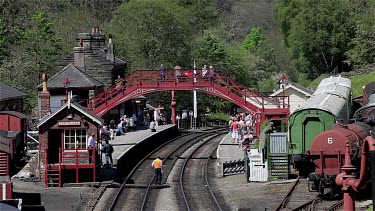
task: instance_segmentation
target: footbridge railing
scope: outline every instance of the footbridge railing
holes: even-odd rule
[[[210,77],[208,72],[205,76],[200,70],[186,69],[182,69],[178,71],[172,70],[163,71],[163,72],[156,70],[139,70],[135,71],[130,74],[120,82],[111,86],[96,96],[86,101],[88,109],[101,116],[104,112],[108,111],[108,107],[113,107],[121,103],[126,96],[139,90],[139,88],[146,90],[145,92],[139,93],[139,95],[158,91],[179,90],[195,90],[209,92],[212,88],[216,92],[220,92],[220,94],[225,96],[224,99],[230,99],[241,107],[243,104],[252,114],[259,113],[269,113],[289,115],[289,101],[288,97],[273,97],[265,96],[235,81],[231,78],[216,72],[213,77]]]

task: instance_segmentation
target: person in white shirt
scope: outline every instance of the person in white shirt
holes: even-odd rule
[[[93,154],[93,149],[95,146],[95,135],[96,134],[92,133],[88,140],[88,146],[89,150],[88,148],[89,158],[89,163],[92,163],[92,157],[91,157]]]
[[[158,109],[155,109],[154,112],[154,118],[155,126],[155,130],[159,129],[158,128],[159,114]]]

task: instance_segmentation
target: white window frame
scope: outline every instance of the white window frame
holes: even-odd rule
[[[87,135],[88,131],[87,129],[64,129],[64,144],[63,142],[64,149],[71,150],[77,149],[78,142],[76,141],[77,139],[77,137],[82,137],[86,140],[82,141],[81,142],[81,143],[83,146],[79,148],[87,148],[88,134]],[[74,138],[74,144],[74,148],[67,148],[66,138],[68,137],[73,138]],[[67,136],[66,136],[67,132],[66,134],[67,131],[74,131],[74,136],[71,135]],[[84,137],[83,135],[77,136],[77,131],[80,130],[82,135],[83,130],[85,133]],[[73,145],[69,141],[68,145]],[[71,134],[71,133],[72,132],[68,133]]]

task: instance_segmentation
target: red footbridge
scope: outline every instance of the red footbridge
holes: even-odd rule
[[[155,92],[179,90],[186,90],[202,92],[216,96],[231,102],[237,105],[253,116],[259,124],[257,128],[257,133],[259,135],[260,125],[266,118],[269,120],[276,120],[287,119],[289,116],[289,97],[272,97],[263,95],[235,81],[229,77],[220,75],[218,72],[212,77],[202,77],[201,73],[193,74],[193,70],[182,70],[180,76],[176,78],[174,70],[166,71],[162,77],[158,70],[137,70],[130,74],[124,79],[124,83],[120,87],[116,84],[108,88],[101,93],[89,99],[87,103],[87,108],[99,116],[102,116],[111,109],[124,102],[135,97]]]

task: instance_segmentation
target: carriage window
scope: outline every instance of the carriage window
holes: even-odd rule
[[[66,149],[85,148],[87,147],[86,142],[87,144],[87,130],[81,129],[72,129],[68,130],[64,130],[64,148]]]

